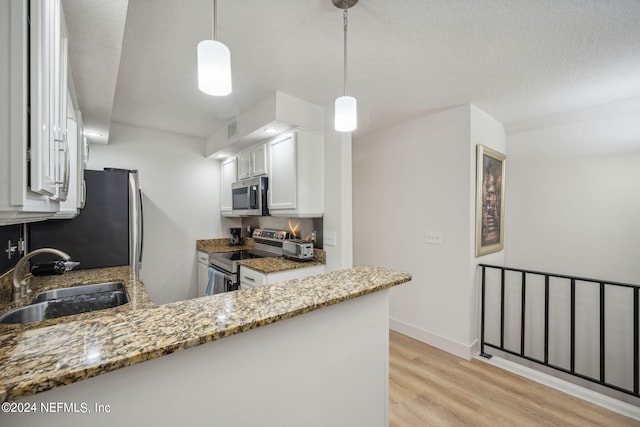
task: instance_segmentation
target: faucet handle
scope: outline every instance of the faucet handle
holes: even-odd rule
[[[79,264],[79,262],[69,261],[54,261],[34,265],[31,269],[31,274],[34,276],[62,275],[67,271],[69,271]]]
[[[65,267],[65,271],[69,271],[71,270],[80,264],[80,262],[77,262],[69,260],[68,261],[64,261],[63,263]]]

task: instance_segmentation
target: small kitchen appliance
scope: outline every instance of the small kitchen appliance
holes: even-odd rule
[[[267,198],[268,180],[266,176],[239,181],[232,184],[232,211],[234,215],[243,216],[268,216],[269,214]]]
[[[312,242],[299,239],[291,239],[289,240],[284,240],[282,248],[283,252],[283,256],[286,258],[293,259],[299,261],[308,261],[312,260],[314,255],[313,250],[314,246]]]
[[[241,234],[242,228],[230,228],[230,232],[231,236],[230,241],[230,246],[237,246],[241,244],[242,242]]]

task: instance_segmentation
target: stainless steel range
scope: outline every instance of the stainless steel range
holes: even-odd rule
[[[276,230],[256,229],[253,233],[254,245],[252,250],[241,250],[229,252],[214,252],[209,254],[209,265],[217,272],[218,278],[213,286],[213,293],[218,293],[236,290],[239,288],[239,262],[243,260],[268,257],[277,257],[283,255],[282,244],[290,236],[287,231]]]

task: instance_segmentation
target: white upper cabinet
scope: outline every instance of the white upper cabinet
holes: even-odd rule
[[[232,184],[237,181],[237,170],[238,160],[234,157],[226,160],[221,163],[221,178],[220,182],[221,208],[221,214],[224,216],[232,216]]]
[[[267,151],[266,144],[261,144],[250,150],[251,156],[251,175],[256,176],[263,175],[267,173]]]
[[[302,129],[297,129],[285,133],[268,142],[268,173],[269,181],[268,200],[270,215],[275,216],[300,217],[322,217],[324,212],[324,140],[322,134]]]
[[[56,87],[55,61],[56,44],[51,30],[61,22],[60,14],[56,22],[56,13],[60,13],[60,1],[31,1],[31,26],[29,26],[29,2],[21,0],[0,0],[0,58],[0,108],[0,196],[0,225],[19,223],[46,219],[59,210],[59,202],[53,198],[57,193],[57,186],[59,158],[53,128],[55,101],[52,88]]]
[[[55,43],[56,48],[55,59],[54,115],[53,123],[55,147],[57,157],[55,162],[56,178],[56,191],[54,198],[63,201],[67,200],[71,183],[71,168],[72,157],[77,151],[75,147],[70,147],[71,143],[68,131],[68,120],[70,99],[67,82],[68,78],[68,39],[65,21],[60,7],[57,16],[58,22],[56,26]],[[74,134],[73,143],[77,145],[77,141]]]
[[[246,179],[251,176],[251,159],[250,152],[246,151],[238,154],[237,159],[237,176],[239,180]]]
[[[75,111],[70,98],[67,103],[66,128],[66,150],[59,152],[64,158],[64,169],[60,172],[63,174],[62,181],[68,183],[66,188],[60,188],[60,194],[66,193],[65,201],[61,199],[59,211],[55,214],[54,218],[74,218],[78,213],[80,208],[84,207],[84,190],[83,186],[84,182],[83,176],[84,174],[83,129],[82,117],[80,111]]]
[[[267,152],[265,144],[262,143],[238,154],[238,180],[246,179],[257,176],[263,175],[267,173]]]
[[[275,210],[292,210],[297,208],[297,199],[296,142],[295,133],[287,133],[281,137],[269,142],[270,159],[268,201],[269,208],[272,215],[276,214]]]
[[[30,154],[31,163],[30,174],[30,191],[50,196],[56,199],[64,199],[61,188],[64,184],[61,180],[64,158],[59,153],[66,150],[67,48],[66,30],[62,14],[60,0],[30,0],[30,95],[31,129]]]

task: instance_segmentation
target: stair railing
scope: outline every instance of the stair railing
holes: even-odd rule
[[[481,316],[480,339],[481,356],[491,359],[492,355],[484,351],[489,347],[556,370],[636,397],[640,397],[640,350],[639,285],[528,270],[483,264],[479,264],[481,271]],[[606,377],[606,321],[606,307],[605,290],[610,287],[631,289],[633,297],[629,302],[632,306],[633,325],[632,332],[633,348],[633,356],[632,367],[625,367],[625,372],[632,370],[634,388],[630,389],[607,382]],[[598,298],[599,316],[599,375],[591,376],[576,371],[576,282],[596,283],[599,288]],[[566,279],[570,288],[570,362],[567,368],[550,362],[549,357],[550,298],[550,278]],[[527,306],[527,279],[531,276],[544,277],[544,349],[542,359],[530,356],[530,352],[525,351],[527,332],[525,315]],[[507,271],[521,273],[521,279],[519,284],[521,296],[520,305],[520,341],[518,350],[509,349],[505,345],[505,310],[506,306],[505,293],[505,275]],[[499,270],[500,276],[499,282],[500,290],[500,312],[499,343],[490,343],[485,340],[487,308],[486,294],[487,290],[487,269]]]

